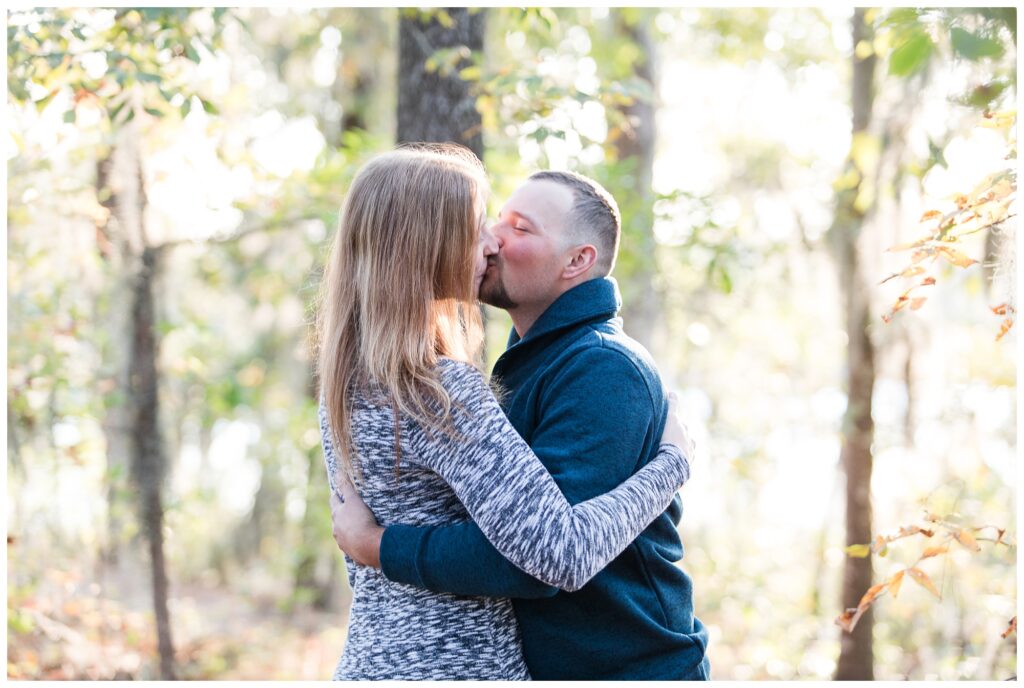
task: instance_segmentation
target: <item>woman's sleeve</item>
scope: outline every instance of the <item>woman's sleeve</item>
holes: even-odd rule
[[[479,371],[465,364],[455,364],[444,367],[443,382],[459,408],[453,413],[455,428],[460,437],[417,432],[412,439],[420,461],[440,475],[451,486],[475,522],[498,551],[520,569],[546,583],[572,592],[579,589],[630,544],[668,505],[689,474],[689,463],[676,446],[665,444],[653,460],[610,492],[571,506],[545,467],[508,421]]]

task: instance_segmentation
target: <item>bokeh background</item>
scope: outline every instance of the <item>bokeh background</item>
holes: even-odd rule
[[[1016,11],[1011,8],[932,9],[491,8],[483,9],[16,9],[7,12],[7,669],[9,678],[327,679],[343,647],[350,592],[331,530],[311,368],[310,327],[319,276],[348,182],[366,157],[408,139],[460,139],[482,155],[494,185],[493,211],[533,169],[574,169],[599,179],[618,199],[625,223],[616,277],[624,294],[626,330],[651,349],[669,386],[679,391],[700,448],[680,527],[698,615],[710,629],[713,673],[717,679],[1006,679],[1016,674],[1016,327]],[[504,346],[508,316],[488,308],[487,368]]]

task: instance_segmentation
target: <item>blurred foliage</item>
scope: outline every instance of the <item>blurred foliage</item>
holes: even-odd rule
[[[318,278],[346,187],[362,161],[393,143],[398,11],[367,8],[285,9],[37,9],[9,13],[8,296],[8,673],[11,678],[153,678],[155,638],[137,563],[113,567],[99,558],[109,517],[106,490],[120,478],[107,467],[103,419],[118,400],[110,382],[114,269],[96,225],[105,210],[95,188],[96,167],[117,128],[132,118],[143,134],[150,225],[169,252],[157,292],[164,422],[171,460],[167,544],[179,664],[187,678],[324,678],[341,652],[349,592],[331,536],[313,392],[309,332]],[[887,87],[922,97],[921,127],[903,163],[919,200],[931,170],[957,166],[949,143],[1016,98],[1016,31],[1007,9],[893,10],[876,14],[877,45],[846,46],[848,16],[828,8],[622,8],[623,19],[650,27],[661,71],[653,86],[634,75],[642,50],[616,30],[613,11],[600,8],[496,8],[489,15],[485,47],[459,75],[476,83],[495,209],[532,169],[556,165],[594,176],[617,197],[626,227],[618,267],[626,297],[645,278],[663,295],[655,354],[669,386],[678,390],[701,448],[681,527],[698,616],[710,627],[713,675],[727,679],[827,678],[835,667],[842,531],[836,488],[843,346],[833,267],[819,250],[849,133],[845,86],[850,50],[874,49],[889,60]],[[977,271],[959,271],[934,288],[933,307],[915,312],[922,340],[914,359],[928,377],[905,378],[902,340],[881,331],[875,484],[876,523],[911,523],[915,503],[967,527],[1010,522],[1015,369],[1008,337],[996,344],[978,309],[984,294]],[[1016,665],[1013,638],[1001,638],[1015,605],[1015,565],[998,545],[975,553],[956,543],[921,567],[944,598],[908,586],[875,610],[879,678],[1006,678]],[[630,192],[635,162],[615,157],[623,106],[646,99],[657,106],[659,138],[650,206]],[[488,363],[502,351],[510,322],[504,313],[488,308]],[[919,552],[896,546],[879,570],[892,561],[906,569]],[[932,99],[923,82],[947,83],[957,69],[968,75]],[[865,141],[861,154],[882,156],[900,140]],[[457,51],[432,58],[441,71],[467,56]],[[654,256],[635,249],[648,230],[654,232]],[[123,540],[135,544],[137,526],[125,515]],[[128,93],[140,93],[140,107],[125,106]]]

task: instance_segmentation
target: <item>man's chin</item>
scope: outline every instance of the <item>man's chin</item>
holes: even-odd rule
[[[510,298],[507,292],[501,284],[494,279],[488,280],[486,276],[484,282],[480,285],[478,296],[479,301],[487,305],[507,310],[517,307],[519,305]]]

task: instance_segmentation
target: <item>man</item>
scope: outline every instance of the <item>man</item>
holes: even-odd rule
[[[514,324],[507,348],[492,373],[506,391],[501,405],[514,426],[550,472],[570,503],[575,504],[613,489],[656,455],[667,412],[665,395],[654,364],[646,350],[623,333],[621,319],[614,317],[621,304],[615,282],[609,277],[618,249],[620,222],[616,202],[599,184],[579,175],[562,172],[538,172],[512,194],[491,231],[498,244],[479,289],[481,301],[508,310]],[[679,497],[621,554],[577,592],[559,591],[532,578],[501,557],[473,522],[445,527],[380,526],[354,517],[332,497],[335,535],[343,549],[358,561],[380,566],[386,578],[439,592],[512,598],[522,637],[525,660],[534,680],[709,679],[708,634],[693,612],[691,579],[676,565],[684,553],[676,527],[683,510]]]

